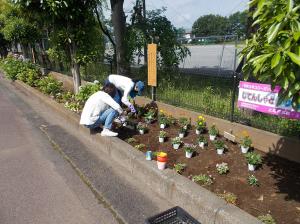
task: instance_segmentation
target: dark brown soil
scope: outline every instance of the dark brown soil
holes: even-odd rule
[[[146,152],[147,150],[156,151],[163,151],[168,153],[168,167],[172,169],[175,163],[185,163],[187,166],[182,175],[186,177],[191,177],[192,175],[207,174],[212,175],[214,183],[206,188],[215,193],[224,193],[224,191],[234,193],[237,197],[237,206],[254,216],[264,215],[270,213],[277,223],[285,224],[300,223],[300,164],[296,163],[271,155],[255,150],[263,156],[263,165],[253,172],[248,171],[247,164],[244,155],[240,151],[239,145],[230,142],[226,142],[228,149],[224,155],[217,155],[216,151],[212,143],[209,140],[206,149],[201,149],[198,145],[196,153],[192,159],[185,158],[185,153],[183,149],[173,150],[170,139],[178,135],[178,126],[171,126],[165,129],[168,133],[168,140],[164,143],[158,143],[159,126],[157,122],[149,125],[149,131],[144,135],[140,135],[135,131],[123,127],[119,132],[120,138],[126,140],[132,136],[139,142],[132,144],[133,146],[141,143],[145,144],[147,148],[141,151]],[[222,175],[218,174],[216,170],[216,163],[227,162],[230,170],[228,174]],[[182,140],[186,143],[191,143],[196,144],[197,136],[193,128]],[[250,186],[247,181],[248,175],[254,174],[259,181],[260,186]],[[204,134],[208,138],[208,134]]]

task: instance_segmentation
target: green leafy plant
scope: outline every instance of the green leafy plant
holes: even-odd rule
[[[223,162],[220,164],[216,164],[216,168],[218,173],[222,175],[223,174],[225,174],[229,172],[229,168],[227,163]]]
[[[43,93],[48,94],[55,97],[56,95],[57,94],[62,91],[62,82],[57,81],[56,79],[50,76],[45,76],[47,77],[44,77],[37,82],[37,86]]]
[[[144,132],[147,128],[147,125],[145,123],[139,122],[137,125],[137,129],[140,130],[144,130]]]
[[[79,90],[78,94],[76,94],[76,100],[80,102],[80,104],[84,104],[90,96],[101,89],[101,86],[99,84],[95,84],[94,83],[90,84],[87,84],[83,86],[80,87]]]
[[[245,154],[246,159],[248,163],[249,164],[254,165],[258,165],[262,164],[262,159],[260,154],[253,152],[249,152]]]
[[[229,192],[225,192],[221,194],[218,194],[219,197],[223,199],[228,203],[235,205],[236,205],[237,201],[237,196],[234,194]]]
[[[182,173],[186,167],[186,164],[182,163],[177,163],[179,164],[174,164],[174,168],[175,170],[178,174],[182,174]]]
[[[134,147],[139,150],[145,149],[146,147],[146,145],[142,144],[137,144],[139,145],[135,145]]]
[[[213,184],[213,181],[211,177],[205,174],[199,174],[201,175],[196,175],[192,177],[192,181],[198,183],[203,186],[207,186]]]
[[[196,149],[196,145],[192,144],[185,143],[184,146],[184,150],[187,152],[191,153],[195,151]]]
[[[259,186],[259,182],[257,178],[253,175],[251,175],[247,178],[249,185],[254,186]]]
[[[82,110],[82,106],[79,102],[75,101],[72,102],[71,100],[71,102],[67,101],[66,103],[65,101],[64,107],[74,112],[79,113],[80,110]]]
[[[186,133],[187,131],[187,129],[183,126],[182,125],[179,129],[179,133]]]
[[[216,125],[212,125],[209,130],[209,135],[216,136],[218,135],[219,131],[216,127]]]
[[[223,140],[216,140],[212,143],[214,144],[216,149],[221,149],[225,148],[225,144]]]
[[[252,141],[250,137],[248,136],[244,136],[241,140],[241,146],[245,147],[245,148],[253,146],[252,145]]]
[[[128,138],[127,140],[127,144],[128,142],[129,144],[139,142],[134,138]]]
[[[181,144],[182,142],[181,138],[180,137],[176,137],[171,139],[172,144]]]
[[[276,222],[273,217],[269,214],[265,214],[267,215],[261,215],[257,217],[257,218],[265,224],[276,224]]]
[[[154,109],[150,109],[147,113],[145,113],[144,117],[145,115],[145,121],[148,123],[150,123],[154,121],[155,119],[156,111]]]
[[[165,131],[160,131],[159,134],[159,138],[163,138],[167,137],[167,132]]]
[[[180,117],[178,121],[179,124],[181,128],[188,129],[188,128],[190,124],[190,122],[188,118],[184,117]]]
[[[208,142],[206,138],[202,135],[200,135],[197,140],[199,141],[197,142],[203,142],[205,146],[206,145],[207,145]]]
[[[300,16],[300,12],[299,1],[295,0],[287,0],[283,1],[275,0],[251,0],[249,6],[255,9],[252,13],[252,16],[254,20],[252,26],[256,28],[257,30],[247,42],[245,48],[241,51],[242,55],[246,60],[243,70],[246,76],[252,75],[260,81],[271,84],[273,89],[277,84],[281,87],[279,95],[280,95],[280,101],[292,99],[292,105],[295,109],[299,108],[300,102],[300,97],[299,93],[300,87],[300,80],[298,74],[300,74],[300,48],[299,44],[300,36],[300,24],[299,20]]]

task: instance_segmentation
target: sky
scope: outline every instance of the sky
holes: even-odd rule
[[[242,11],[248,8],[247,3],[250,0],[146,0],[146,10],[160,9],[164,6],[168,9],[165,13],[166,17],[170,20],[175,27],[180,28],[180,27],[187,28],[191,28],[193,24],[200,16],[208,14],[218,14],[224,16],[228,16],[233,13],[238,11]],[[133,7],[135,0],[124,0],[124,11],[129,12]]]

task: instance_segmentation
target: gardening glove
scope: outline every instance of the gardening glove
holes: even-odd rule
[[[132,113],[136,113],[136,111],[133,105],[131,103],[129,107]]]

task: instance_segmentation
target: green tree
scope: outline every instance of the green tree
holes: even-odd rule
[[[240,38],[241,37],[246,36],[247,28],[248,15],[248,11],[244,11],[242,12],[238,12],[234,13],[228,17],[229,23],[229,32],[230,34],[234,34],[236,35]]]
[[[242,55],[246,60],[243,70],[246,76],[246,78],[252,75],[262,82],[270,83],[273,89],[277,85],[281,86],[280,97],[280,102],[291,98],[293,107],[298,108],[300,104],[300,96],[299,94],[300,88],[300,19],[300,0],[252,0],[249,6],[256,9],[251,14],[254,20],[252,26],[257,26],[257,30],[248,41],[246,47],[242,50]]]
[[[48,31],[50,34],[50,40],[52,47],[50,50],[52,56],[65,59],[71,66],[71,72],[73,77],[75,93],[78,93],[81,83],[80,70],[80,66],[87,63],[100,56],[103,51],[103,43],[101,34],[97,28],[95,18],[93,12],[98,2],[99,1],[90,1],[80,0],[76,1],[72,0],[46,0],[42,1],[26,0],[14,0],[22,9],[28,13],[36,13],[40,15],[48,15],[46,23]]]
[[[155,10],[147,11],[147,18],[145,21],[138,13],[140,10],[133,13],[132,18],[133,23],[128,26],[128,33],[129,33],[127,41],[128,51],[128,60],[132,60],[136,56],[143,56],[143,48],[145,44],[153,42],[157,44],[157,49],[159,57],[158,58],[158,64],[162,67],[177,67],[182,60],[188,55],[190,54],[189,50],[185,47],[178,43],[177,38],[177,30],[166,17],[162,15],[165,9]]]
[[[198,18],[194,23],[192,27],[192,33],[197,36],[201,36],[220,35],[224,35],[228,34],[229,24],[228,18],[223,16],[210,14],[211,15],[205,15]]]

